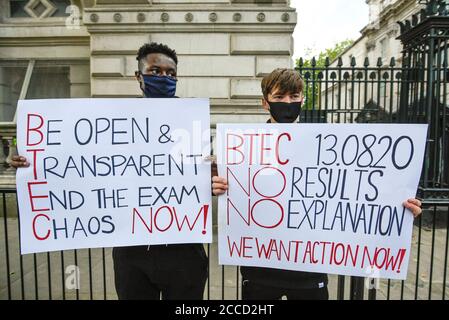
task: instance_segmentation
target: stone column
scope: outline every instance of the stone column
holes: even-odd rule
[[[211,97],[211,116],[212,128],[218,122],[264,122],[268,116],[261,107],[261,92],[260,83],[263,76],[279,67],[292,67],[293,42],[292,35],[297,19],[295,8],[290,8],[286,0],[265,1],[225,0],[133,0],[131,5],[129,1],[119,0],[98,0],[95,7],[84,9],[83,20],[91,37],[91,91],[93,97],[140,97],[141,93],[133,74],[137,69],[136,52],[142,44],[152,41],[166,44],[176,50],[179,57],[178,74],[179,78],[177,95],[181,97]]]
[[[90,86],[90,70],[89,65],[70,65],[70,97],[73,98],[87,98],[91,97]]]

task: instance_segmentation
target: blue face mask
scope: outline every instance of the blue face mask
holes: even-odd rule
[[[145,87],[143,91],[146,98],[171,98],[175,97],[177,80],[166,76],[142,75]]]

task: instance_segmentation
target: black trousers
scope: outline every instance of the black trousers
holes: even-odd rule
[[[115,276],[115,284],[118,297],[121,300],[157,300],[161,299],[168,300],[202,300],[208,273],[208,260],[206,254],[202,245],[194,244],[187,244],[189,245],[147,246],[113,248],[113,256]]]
[[[262,284],[252,281],[243,279],[242,288],[242,300],[280,300],[284,295],[289,300],[329,300],[329,295],[327,286],[322,288],[304,289],[290,289],[273,286],[266,285]]]

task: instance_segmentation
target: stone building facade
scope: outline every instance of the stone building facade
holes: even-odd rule
[[[144,43],[152,41],[165,43],[175,49],[179,55],[177,95],[181,97],[210,97],[212,128],[218,122],[253,122],[265,120],[267,115],[260,106],[260,82],[262,77],[277,67],[292,67],[293,43],[292,35],[297,21],[296,11],[286,0],[0,0],[0,134],[4,147],[0,152],[0,164],[6,164],[15,132],[15,112],[18,99],[109,97],[140,97],[141,93],[134,77],[134,72],[137,68],[136,51]]]

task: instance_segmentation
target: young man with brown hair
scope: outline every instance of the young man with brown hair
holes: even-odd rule
[[[329,297],[327,286],[328,282],[328,278],[326,274],[284,270],[258,267],[241,267],[241,272],[243,280],[242,295],[243,300],[273,300],[280,299],[284,296],[291,300],[327,300]],[[298,71],[288,69],[277,69],[264,78],[261,85],[263,94],[262,105],[265,110],[270,112],[271,117],[266,123],[293,123],[298,120],[304,98],[304,83]],[[228,190],[228,184],[226,179],[216,176],[212,180],[213,193],[218,196],[222,195]],[[415,217],[421,214],[421,202],[416,199],[411,199],[402,204],[407,208],[411,210]]]
[[[208,259],[202,244],[177,244],[173,245],[151,245],[113,248],[113,253],[115,285],[119,300],[157,300],[161,298],[165,300],[202,300],[208,273]],[[178,59],[175,51],[165,45],[156,43],[146,43],[137,52],[138,71],[136,71],[136,78],[145,98],[176,98],[177,70]],[[14,156],[12,160],[12,166],[17,168],[26,167],[30,165],[26,158],[21,156]]]

